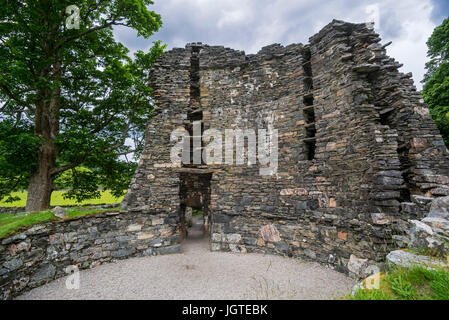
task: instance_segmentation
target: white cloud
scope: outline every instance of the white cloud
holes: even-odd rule
[[[255,54],[261,47],[274,43],[288,44],[301,42],[306,43],[310,37],[335,18],[352,22],[364,22],[377,20],[381,23],[376,28],[384,43],[391,40],[393,44],[388,49],[389,54],[404,65],[402,72],[413,72],[416,85],[420,89],[420,81],[424,73],[424,65],[427,60],[426,54],[427,50],[426,43],[435,26],[432,20],[432,0],[409,0],[405,1],[395,0],[337,0],[333,1],[319,0],[159,0],[150,8],[161,14],[164,25],[160,32],[149,40],[137,39],[132,32],[127,35],[121,30],[119,39],[134,50],[148,48],[152,41],[159,39],[168,44],[169,49],[176,47],[182,47],[189,42],[201,42],[213,45],[222,45]],[[379,19],[376,16],[376,8],[379,8]]]
[[[422,85],[420,82],[423,78],[425,71],[425,64],[428,60],[427,55],[427,47],[426,43],[436,26],[431,19],[432,11],[432,6],[428,2],[417,0],[409,0],[406,5],[403,1],[395,1],[395,8],[400,14],[398,17],[402,24],[402,32],[400,37],[393,38],[385,37],[386,41],[390,40],[394,42],[387,50],[388,54],[393,57],[398,61],[405,65],[401,70],[404,72],[412,72],[414,77],[415,83],[418,89],[422,89]]]

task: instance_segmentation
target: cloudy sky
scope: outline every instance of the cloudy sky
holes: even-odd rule
[[[136,33],[125,28],[117,28],[115,32],[116,38],[132,50],[147,50],[155,40],[161,40],[168,45],[168,49],[175,47],[184,47],[187,42],[201,42],[213,45],[222,45],[250,53],[256,53],[264,46],[274,43],[286,45],[293,43],[307,43],[309,38],[327,24],[334,18],[351,22],[363,22],[372,21],[376,22],[376,30],[383,39],[383,43],[394,41],[388,49],[388,54],[403,64],[402,72],[412,72],[418,89],[422,88],[420,82],[423,78],[427,49],[426,42],[435,27],[440,24],[449,14],[449,0],[443,0],[284,0],[154,0],[155,4],[150,8],[161,15],[164,24],[160,31],[149,39],[137,38]]]

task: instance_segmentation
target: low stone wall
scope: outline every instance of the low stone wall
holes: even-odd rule
[[[120,206],[120,203],[116,203],[112,204],[107,204],[87,205],[82,205],[84,206],[76,205],[63,206],[61,207],[68,208],[82,208],[87,210],[88,209],[105,209],[114,208]],[[25,213],[26,211],[26,207],[0,207],[0,214],[13,213]],[[50,210],[51,209],[57,206],[50,206]]]
[[[0,214],[15,213],[21,213],[26,211],[25,208],[26,207],[0,207]]]
[[[392,244],[391,235],[394,223],[381,222],[368,224],[357,218],[357,213],[344,212],[340,209],[334,209],[333,212],[323,212],[315,211],[307,215],[305,214],[294,219],[288,219],[232,216],[214,214],[211,235],[211,251],[249,252],[281,255],[315,261],[355,278],[365,277],[371,267],[384,268],[383,262]]]
[[[34,288],[66,275],[66,267],[71,266],[76,266],[80,269],[92,268],[103,263],[125,258],[174,253],[181,252],[180,237],[175,226],[171,228],[167,223],[168,216],[163,214],[148,214],[141,212],[110,212],[68,220],[64,220],[35,225],[24,231],[2,240],[0,246],[0,299],[10,299]]]
[[[445,198],[445,204],[440,203],[444,200],[416,195],[411,195],[411,202],[402,203],[402,216],[379,213],[364,214],[355,209],[345,208],[317,208],[313,210],[297,210],[290,216],[284,214],[276,207],[261,206],[262,213],[258,215],[231,215],[212,212],[211,243],[211,251],[249,252],[280,255],[315,261],[355,278],[366,278],[375,270],[385,270],[385,257],[392,249],[397,247],[397,240],[402,240],[409,231],[408,219],[417,219],[427,215],[431,207],[440,208],[449,208],[449,197]],[[423,237],[427,240],[431,239],[434,244],[443,242],[432,238],[427,233]],[[430,219],[428,223],[435,223],[440,222]],[[449,209],[444,209],[446,215]],[[283,208],[288,210],[287,205]]]

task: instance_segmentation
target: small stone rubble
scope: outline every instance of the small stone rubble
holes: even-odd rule
[[[61,207],[58,206],[51,210],[51,211],[55,217],[57,217],[61,219],[63,219],[67,216],[67,212]]]
[[[392,236],[396,241],[398,246],[402,248],[409,248],[415,251],[430,251],[434,256],[443,257],[449,257],[449,197],[442,197],[434,199],[431,203],[429,213],[423,220],[410,220],[410,227],[407,231],[407,235]],[[449,267],[449,261],[441,261],[441,259],[437,259],[420,255],[402,250],[397,250],[387,254],[387,262],[396,265],[407,267],[414,264],[430,266],[436,266]]]

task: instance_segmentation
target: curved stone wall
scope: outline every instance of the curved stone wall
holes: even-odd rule
[[[166,220],[171,218],[164,215],[149,215],[144,212],[115,212],[95,215],[35,225],[21,232],[1,240],[0,249],[0,299],[10,299],[31,289],[42,285],[61,277],[68,275],[65,270],[70,266],[75,266],[81,269],[91,268],[106,262],[133,257],[138,257],[161,254],[176,253],[181,251],[179,233],[168,224]]]

